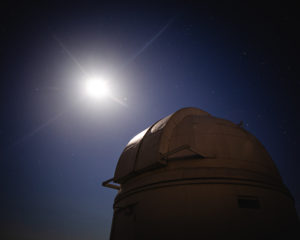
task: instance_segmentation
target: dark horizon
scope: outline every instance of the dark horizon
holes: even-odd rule
[[[5,239],[108,239],[113,212],[112,206],[116,191],[102,187],[101,183],[113,176],[119,156],[130,139],[151,124],[183,107],[197,107],[215,116],[237,123],[243,121],[244,128],[258,138],[270,154],[288,188],[294,197],[298,215],[300,211],[299,170],[299,94],[300,90],[299,69],[299,17],[295,3],[276,0],[273,4],[231,1],[224,3],[216,1],[204,1],[200,3],[172,1],[160,3],[135,3],[84,1],[75,3],[67,2],[19,3],[15,1],[1,6],[1,127],[0,131],[1,147],[1,184],[3,191],[1,201],[1,233]],[[114,97],[95,101],[85,98],[81,87],[86,77],[86,73],[93,75],[106,75]]]

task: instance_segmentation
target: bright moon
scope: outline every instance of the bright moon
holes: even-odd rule
[[[92,79],[87,79],[85,85],[85,89],[87,96],[91,97],[92,98],[97,99],[101,98],[106,97],[110,94],[110,89],[107,82],[102,79],[94,78],[90,78]]]

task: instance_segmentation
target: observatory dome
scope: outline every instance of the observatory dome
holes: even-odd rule
[[[118,183],[122,183],[134,176],[154,168],[158,168],[168,162],[181,159],[183,164],[187,164],[191,167],[196,168],[212,168],[227,169],[222,173],[232,177],[253,177],[257,180],[275,183],[281,185],[281,178],[277,169],[270,156],[261,143],[251,134],[242,127],[227,120],[215,117],[202,110],[194,108],[184,108],[158,121],[148,128],[141,132],[131,139],[120,156],[114,176],[114,181]],[[199,173],[203,178],[203,172]]]
[[[184,108],[158,121],[131,139],[120,156],[113,178],[103,182],[104,186],[115,188],[119,190],[114,202],[114,214],[110,239],[114,240],[125,239],[214,239],[280,239],[294,239],[299,224],[293,198],[285,186],[277,169],[269,154],[260,142],[240,125],[235,124],[227,120],[215,117],[204,111],[194,108]],[[109,184],[112,180],[116,184]]]

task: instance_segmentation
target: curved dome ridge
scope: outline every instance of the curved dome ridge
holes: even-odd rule
[[[120,156],[116,169],[114,177],[114,181],[120,183],[129,178],[154,166],[161,165],[163,158],[172,154],[172,158],[179,158],[186,159],[191,156],[200,158],[204,158],[201,163],[205,167],[209,166],[235,168],[240,168],[257,172],[263,174],[271,172],[271,176],[280,178],[278,171],[271,158],[261,143],[250,133],[241,127],[225,119],[217,118],[202,110],[190,107],[181,109],[170,115],[158,121],[131,139]]]

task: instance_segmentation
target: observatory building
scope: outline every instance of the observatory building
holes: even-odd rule
[[[120,156],[113,178],[103,182],[104,186],[115,188],[119,190],[114,202],[114,212],[110,240],[117,240],[204,239],[298,239],[296,235],[299,224],[293,198],[285,186],[275,165],[270,156],[263,146],[255,137],[240,126],[229,121],[215,117],[204,111],[194,108],[184,108],[158,121],[131,139]]]

